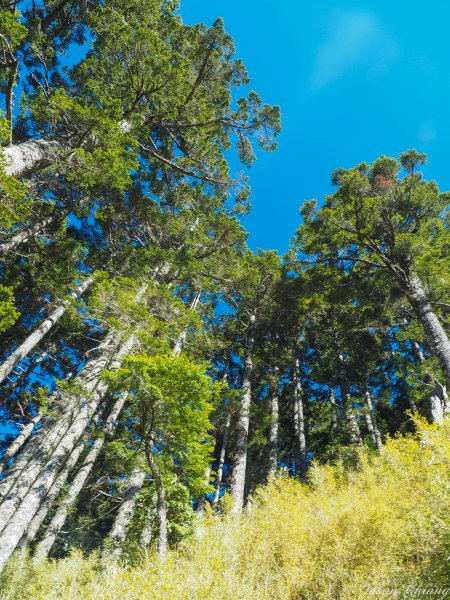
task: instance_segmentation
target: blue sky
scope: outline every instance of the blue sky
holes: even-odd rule
[[[442,190],[450,189],[450,47],[449,42],[450,2],[431,0],[425,5],[414,0],[407,3],[381,0],[369,2],[282,0],[276,2],[264,0],[181,0],[181,12],[186,23],[202,22],[210,24],[219,16],[224,17],[227,30],[235,39],[238,55],[248,67],[252,87],[260,93],[265,101],[282,106],[283,130],[277,152],[272,155],[263,154],[249,172],[253,190],[251,215],[245,219],[245,225],[250,232],[249,245],[254,248],[286,250],[289,240],[299,223],[298,210],[304,199],[321,198],[331,191],[330,173],[336,167],[350,167],[362,161],[370,162],[382,154],[394,155],[413,147],[429,155],[429,164],[424,171],[427,177],[436,179]]]

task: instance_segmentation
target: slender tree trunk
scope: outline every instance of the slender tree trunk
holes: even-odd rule
[[[105,360],[98,360],[92,366],[81,380],[90,395],[81,401],[78,413],[49,459],[42,468],[41,461],[29,472],[25,495],[22,494],[20,500],[17,499],[16,489],[11,490],[4,500],[0,508],[3,524],[3,530],[0,536],[0,571],[3,569],[44,499],[71,452],[82,436],[107,390],[107,385],[97,379],[105,366]],[[121,348],[111,365],[112,369],[117,369],[123,356],[129,352],[135,342],[132,335]]]
[[[186,342],[187,333],[188,332],[184,331],[180,333],[172,351],[172,356],[179,356],[183,349]],[[201,292],[197,292],[193,300],[190,305],[190,310],[195,310],[200,300]]]
[[[298,358],[296,358],[294,366],[293,376],[294,388],[294,418],[295,448],[294,452],[296,467],[296,472],[302,480],[305,477],[307,469],[307,453],[305,431],[305,423],[303,405],[303,392],[300,374],[300,362]]]
[[[231,426],[231,412],[228,412],[226,420],[222,442],[221,450],[219,458],[219,462],[217,472],[217,477],[216,481],[215,492],[212,504],[213,509],[216,510],[220,496],[221,484],[222,484],[225,461],[227,447],[230,428]]]
[[[329,399],[331,410],[331,433],[334,434],[337,432],[338,428],[338,412],[334,390],[330,387],[329,394]]]
[[[85,447],[87,441],[86,437],[84,437],[75,447],[68,458],[61,471],[42,502],[19,542],[18,548],[25,550],[31,542],[32,543],[47,515],[68,479],[72,470],[75,466]]]
[[[158,466],[152,451],[152,445],[146,445],[146,457],[154,480],[157,497],[157,515],[159,530],[157,549],[158,553],[163,560],[165,559],[167,552],[168,537],[167,524],[167,514],[168,510],[164,485],[161,476]]]
[[[450,341],[439,320],[433,311],[427,297],[422,284],[417,275],[412,274],[409,279],[408,285],[406,289],[406,294],[424,330],[431,351],[437,359],[440,365],[446,379],[447,387],[450,387]]]
[[[61,318],[67,310],[70,301],[66,301],[53,311],[48,318],[39,325],[26,339],[21,345],[17,347],[3,363],[0,367],[0,382],[2,382],[12,371],[42,340],[45,336]],[[72,299],[77,299],[93,284],[93,278],[88,278],[68,297]]]
[[[346,420],[350,443],[357,446],[362,446],[362,439],[357,419],[354,410],[350,392],[350,387],[347,378],[346,369],[343,355],[339,351],[338,356],[339,373],[341,397]]]
[[[142,489],[146,475],[145,471],[139,470],[135,470],[130,476],[123,495],[123,500],[115,519],[114,524],[109,537],[113,547],[112,557],[117,558],[122,554],[123,549],[123,545],[125,541],[129,524],[133,516],[136,501]]]
[[[153,535],[153,526],[154,522],[155,514],[153,507],[151,507],[148,511],[145,519],[144,526],[141,533],[140,540],[140,546],[145,549],[149,547],[151,543]]]
[[[365,395],[366,408],[365,417],[368,431],[378,451],[382,451],[382,445],[381,436],[377,424],[376,417],[373,411],[373,407],[371,398],[370,394],[368,390],[366,390]]]
[[[269,476],[273,476],[276,472],[278,467],[278,441],[279,419],[279,396],[278,385],[279,387],[278,367],[275,367],[275,378],[270,395],[270,418],[269,441]]]
[[[7,449],[3,455],[0,461],[0,473],[2,473],[7,467],[10,460],[15,457],[25,443],[31,435],[36,425],[42,420],[43,416],[43,412],[39,411],[33,418],[26,426],[24,426],[21,432],[15,439]]]
[[[116,401],[111,412],[106,421],[103,431],[104,436],[96,438],[89,451],[81,467],[72,482],[69,490],[60,505],[46,530],[45,535],[37,547],[35,554],[35,558],[39,560],[47,556],[56,540],[59,533],[65,522],[71,507],[75,504],[79,494],[83,488],[107,439],[113,432],[115,428],[116,422],[127,398],[128,394],[124,392]],[[37,529],[32,538],[27,534],[27,542],[32,541]]]
[[[236,427],[236,442],[231,490],[231,495],[234,501],[232,512],[238,513],[243,509],[244,502],[247,460],[251,396],[251,386],[253,370],[253,362],[252,355],[254,344],[254,338],[255,316],[251,315],[245,350],[243,382],[241,402]]]
[[[6,242],[0,243],[0,256],[5,255],[15,249],[16,247],[32,238],[36,237],[46,228],[53,223],[60,220],[69,213],[68,209],[61,212],[61,213],[52,215],[48,217],[40,222],[30,226],[15,235]]]
[[[426,384],[433,386],[433,391],[430,397],[430,404],[431,414],[433,422],[441,423],[444,417],[450,410],[450,403],[446,387],[439,382],[438,379],[428,372],[426,375]],[[413,341],[412,344],[414,353],[416,357],[420,362],[424,362],[425,358],[421,349],[417,341]]]

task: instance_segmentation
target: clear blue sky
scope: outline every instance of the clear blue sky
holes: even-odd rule
[[[396,155],[412,146],[430,155],[425,175],[438,181],[441,189],[450,189],[450,49],[449,40],[450,2],[443,0],[397,2],[382,0],[367,2],[286,0],[181,0],[181,13],[186,23],[203,22],[210,25],[218,16],[224,17],[226,29],[235,39],[238,56],[244,60],[252,80],[251,87],[258,91],[266,102],[281,105],[284,127],[276,154],[263,155],[250,172],[253,191],[251,215],[244,220],[250,232],[249,244],[253,248],[286,250],[289,239],[299,223],[298,209],[304,199],[321,198],[331,191],[330,173],[336,167],[350,167],[362,161],[370,162],[381,154]]]

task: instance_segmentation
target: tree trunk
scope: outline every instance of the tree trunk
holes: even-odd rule
[[[251,387],[253,368],[252,354],[254,345],[254,338],[255,316],[251,315],[245,350],[243,382],[241,403],[236,426],[236,442],[231,490],[231,495],[234,501],[232,512],[238,513],[243,509],[244,501],[247,461],[247,456],[249,429],[251,396]]]
[[[96,438],[89,451],[80,469],[70,485],[70,488],[60,505],[46,530],[45,536],[38,545],[35,554],[35,558],[39,560],[47,556],[56,540],[59,533],[65,522],[71,507],[75,504],[79,494],[83,488],[101,451],[106,440],[113,432],[115,428],[116,422],[127,398],[128,394],[124,392],[116,401],[111,412],[106,421],[103,431],[104,436]],[[35,533],[31,540],[27,532],[27,543],[33,540]]]
[[[46,228],[53,223],[61,219],[68,214],[69,211],[65,210],[60,213],[50,216],[40,222],[28,227],[14,236],[6,242],[0,243],[0,256],[5,255],[21,244],[38,235]]]
[[[426,385],[433,385],[433,391],[430,397],[430,404],[431,414],[433,422],[441,423],[444,417],[450,410],[450,404],[446,386],[442,385],[429,371],[426,375]],[[413,341],[412,344],[414,353],[416,357],[420,362],[424,362],[426,359],[417,341]]]
[[[221,484],[222,484],[224,468],[227,447],[229,434],[231,423],[231,411],[227,415],[222,442],[221,450],[219,460],[215,490],[215,492],[212,504],[213,509],[216,510],[220,496]]]
[[[158,553],[163,560],[165,559],[167,552],[167,545],[168,541],[167,534],[167,513],[168,511],[164,486],[157,463],[152,452],[153,445],[146,445],[146,457],[154,480],[157,497],[157,517],[159,529],[157,548]]]
[[[88,397],[81,400],[78,413],[49,459],[43,466],[40,460],[27,474],[27,483],[25,491],[18,500],[16,485],[10,492],[1,505],[1,513],[3,528],[0,538],[0,571],[3,569],[54,482],[58,474],[75,446],[81,438],[106,392],[107,386],[103,382],[99,383],[99,376],[109,361],[102,358],[92,361],[91,366],[80,379],[89,393]],[[120,364],[121,358],[130,351],[135,342],[132,335],[123,345],[109,368],[116,369]]]
[[[50,165],[63,155],[65,149],[63,144],[55,140],[47,140],[40,139],[36,140],[32,140],[19,144],[10,146],[3,149],[3,152],[6,164],[5,170],[6,174],[19,179],[30,175],[34,172]]]
[[[25,443],[31,435],[35,427],[42,419],[44,415],[43,412],[38,412],[28,424],[24,426],[21,432],[15,439],[7,449],[3,455],[0,461],[0,473],[2,473],[7,467],[10,460],[15,457]]]
[[[366,390],[365,395],[366,408],[365,417],[368,430],[372,440],[379,452],[382,448],[381,436],[378,428],[376,419],[375,415],[373,411],[373,407],[371,397],[369,391]]]
[[[338,426],[338,412],[334,390],[330,387],[329,394],[329,399],[331,410],[331,433],[333,434],[337,432]]]
[[[153,506],[148,511],[145,519],[144,526],[141,533],[140,540],[140,546],[145,549],[149,547],[151,543],[153,535],[154,513]]]
[[[116,516],[109,538],[113,547],[112,556],[115,558],[119,558],[123,550],[123,545],[125,541],[129,524],[133,516],[136,501],[142,489],[146,475],[145,471],[139,470],[135,470],[130,476],[123,495],[123,501]]]
[[[24,550],[33,541],[53,504],[57,498],[68,479],[72,470],[75,466],[85,447],[87,440],[84,436],[71,453],[58,476],[37,511],[19,542],[18,547]]]
[[[0,367],[0,384],[12,371],[28,354],[32,350],[40,343],[45,336],[61,318],[66,311],[69,305],[69,299],[55,309],[46,320],[41,323],[26,339],[20,346],[16,348]],[[77,299],[93,284],[93,278],[88,278],[68,297],[71,299]]]
[[[450,387],[450,341],[439,320],[433,311],[426,295],[422,283],[416,274],[410,276],[406,290],[406,294],[424,330],[431,351],[437,359],[440,365],[446,379],[447,387]]]
[[[187,334],[186,330],[180,333],[172,351],[172,356],[179,356],[183,350],[186,340]],[[195,310],[200,300],[201,292],[197,292],[193,300],[190,305],[190,310]]]
[[[346,368],[344,358],[341,352],[338,352],[338,358],[339,374],[341,398],[342,403],[347,424],[347,427],[350,443],[357,446],[362,446],[362,439],[357,419],[353,407],[350,391],[350,387],[347,379]]]
[[[294,455],[296,460],[296,471],[300,478],[305,478],[307,467],[307,455],[305,431],[305,423],[303,405],[303,393],[300,372],[300,362],[298,358],[296,358],[294,368],[293,378],[294,384],[294,429],[296,442]]]
[[[278,366],[275,369],[275,379],[270,395],[270,418],[269,441],[269,476],[272,476],[276,473],[278,465],[278,441],[279,419],[279,396],[278,385],[279,387]]]

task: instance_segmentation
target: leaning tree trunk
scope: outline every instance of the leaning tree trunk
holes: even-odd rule
[[[294,422],[295,444],[295,449],[294,453],[296,470],[300,478],[305,478],[307,467],[307,454],[305,430],[305,423],[303,405],[303,392],[300,374],[300,362],[297,357],[295,361],[293,376],[294,388]]]
[[[0,473],[2,473],[8,465],[9,461],[17,455],[20,450],[30,437],[36,426],[42,419],[44,415],[40,410],[27,425],[23,427],[21,432],[10,445],[5,452],[2,457],[0,461]]]
[[[226,453],[228,442],[229,433],[231,425],[231,412],[228,412],[224,429],[221,450],[219,458],[214,496],[212,504],[212,508],[216,511],[220,495],[220,493],[223,477]]]
[[[13,250],[21,244],[24,243],[30,239],[36,237],[51,224],[61,219],[69,213],[68,209],[61,212],[61,213],[50,216],[40,222],[28,227],[19,233],[18,233],[6,242],[0,243],[0,256],[5,255]]]
[[[272,389],[270,395],[270,417],[269,440],[269,476],[272,476],[276,473],[278,465],[278,441],[279,419],[279,392],[278,388],[279,384],[278,371],[279,371],[278,367],[275,367],[275,379],[272,385]]]
[[[378,451],[382,451],[382,445],[381,436],[378,427],[375,414],[374,415],[372,402],[370,394],[368,390],[366,390],[365,395],[366,408],[365,417],[368,431]]]
[[[251,399],[251,388],[253,369],[253,362],[252,355],[254,344],[254,338],[255,316],[251,315],[245,350],[243,382],[241,402],[236,425],[236,441],[231,490],[231,495],[234,501],[232,512],[239,513],[242,509],[244,504],[245,484],[246,479],[247,459]]]
[[[339,424],[338,417],[338,408],[336,403],[336,399],[334,390],[330,386],[329,393],[329,398],[331,414],[331,433],[334,434],[337,432]]]
[[[40,460],[28,473],[26,492],[17,499],[17,488],[21,487],[20,482],[12,488],[2,503],[0,509],[3,525],[0,537],[0,571],[4,568],[37,511],[74,448],[83,435],[101,401],[106,393],[107,387],[103,382],[99,384],[99,376],[109,361],[97,360],[85,374],[84,378],[80,378],[88,393],[87,397],[81,400],[77,414],[48,460],[43,466]],[[132,335],[123,345],[109,368],[118,368],[122,357],[129,352],[135,342]]]
[[[438,361],[446,379],[447,387],[450,388],[450,341],[439,320],[433,311],[427,297],[422,284],[418,276],[414,274],[410,276],[406,290],[406,294],[423,328],[431,351]]]
[[[152,451],[152,445],[146,447],[146,456],[154,481],[157,497],[157,510],[156,510],[159,529],[157,547],[157,551],[160,557],[164,560],[167,553],[168,536],[167,523],[167,517],[168,509],[164,484],[162,480],[158,465]]]
[[[103,436],[96,438],[83,462],[81,467],[72,482],[68,492],[61,503],[51,521],[46,529],[46,533],[42,540],[38,545],[35,554],[36,561],[47,556],[56,540],[59,533],[65,522],[71,508],[76,502],[79,494],[83,488],[104,445],[107,438],[111,436],[115,428],[117,419],[129,394],[123,393],[116,401],[103,429]],[[28,544],[34,537],[27,536]]]
[[[146,475],[145,471],[140,470],[136,470],[129,477],[123,496],[123,500],[116,517],[109,538],[113,547],[112,556],[117,559],[121,554],[123,550],[123,545],[125,541],[129,524],[133,516],[136,500],[140,493],[144,483]]]
[[[19,542],[18,548],[24,550],[32,543],[47,515],[68,479],[73,468],[74,468],[82,453],[88,440],[85,435],[71,453],[63,467],[40,506]]]
[[[70,304],[70,300],[67,300],[52,312],[49,317],[38,326],[26,339],[21,345],[16,348],[4,362],[0,366],[0,384],[12,371],[42,340],[45,336],[63,316]],[[71,299],[77,299],[93,284],[93,278],[88,278],[68,297]]]
[[[36,171],[52,164],[60,158],[64,153],[64,146],[61,142],[54,140],[48,140],[38,139],[29,141],[19,144],[10,146],[2,150],[4,158],[6,164],[5,169],[6,174],[14,177],[18,179],[29,176]]]

